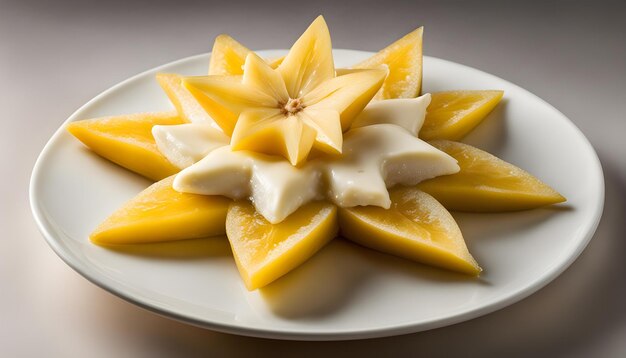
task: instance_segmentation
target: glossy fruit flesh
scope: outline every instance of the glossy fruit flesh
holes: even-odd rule
[[[351,73],[336,78],[332,53],[330,34],[324,19],[320,15],[294,44],[285,58],[277,69],[273,69],[262,59],[253,53],[248,53],[243,66],[243,76],[212,76],[190,77],[185,79],[186,88],[195,89],[226,108],[236,116],[227,118],[211,115],[227,134],[232,129],[232,150],[247,150],[286,157],[294,166],[304,161],[313,148],[332,154],[341,154],[342,131],[346,130],[380,88],[387,74],[387,70],[356,70]]]
[[[312,202],[302,207],[278,224],[271,224],[255,211],[254,207],[247,201],[235,202],[230,206],[226,222],[226,230],[239,271],[247,288],[252,290],[265,286],[302,264],[338,234],[336,207],[326,202]]]
[[[389,68],[389,73],[381,89],[374,99],[409,98],[417,97],[420,93],[422,80],[422,67],[423,57],[422,50],[423,29],[422,26],[391,44],[368,59],[352,67],[359,69],[377,68],[384,64]]]
[[[201,238],[225,234],[225,220],[230,200],[220,196],[210,196],[182,193],[176,191],[172,188],[173,176],[154,184],[140,193],[107,218],[90,236],[92,242],[102,245],[117,245],[146,243]]]
[[[399,187],[390,191],[392,205],[390,209],[370,206],[369,207],[339,208],[339,218],[341,230],[341,235],[364,246],[386,253],[405,258],[418,262],[471,275],[478,275],[481,269],[468,251],[460,230],[448,211],[429,195],[414,188]]]
[[[160,73],[156,75],[157,80],[169,99],[176,109],[179,116],[185,121],[195,123],[206,123],[211,125],[216,128],[220,128],[217,125],[207,112],[190,91],[183,86],[181,75],[173,74]]]
[[[179,168],[175,167],[159,152],[152,134],[152,126],[157,125],[172,125],[186,123],[175,112],[159,112],[157,113],[145,113],[89,119],[70,123],[67,127],[68,131],[93,151],[99,155],[123,167],[155,181],[162,179],[178,172]]]
[[[229,35],[223,34],[218,36],[215,40],[211,55],[208,75],[243,75],[243,67],[246,57],[252,51],[244,46]],[[277,68],[285,57],[278,58],[266,60],[272,68]]]
[[[421,89],[422,75],[422,42],[423,28],[419,28],[395,42],[368,59],[354,66],[355,69],[378,69],[385,65],[388,69],[389,73],[381,89],[374,99],[407,98],[413,98],[419,95]],[[245,47],[228,35],[221,35],[216,38],[211,57],[209,75],[243,75],[243,67],[246,57],[250,50]],[[266,60],[271,68],[277,68],[283,61],[284,57]],[[337,69],[337,75],[343,75],[352,72],[346,69]]]
[[[448,209],[453,210],[477,212],[493,212],[523,210],[562,202],[567,200],[553,189],[525,171],[488,153],[468,145],[456,142],[440,140],[428,142],[433,146],[445,152],[456,159],[461,169],[459,173],[430,179],[419,184],[418,188],[432,195]]]
[[[451,140],[458,140],[462,138],[478,125],[495,107],[500,101],[503,95],[503,91],[495,90],[490,90],[486,91],[480,90],[452,91],[431,93],[431,102],[428,108],[425,120],[418,137],[427,140],[442,139]]]
[[[250,50],[228,35],[222,34],[215,39],[211,55],[208,73],[210,75],[239,75],[243,74],[243,65],[246,57]]]

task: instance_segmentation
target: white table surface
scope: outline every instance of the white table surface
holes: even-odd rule
[[[398,355],[508,357],[546,356],[559,357],[626,357],[626,143],[626,34],[623,23],[626,8],[617,1],[580,3],[573,1],[520,2],[512,5],[503,3],[367,1],[337,4],[332,2],[274,1],[270,7],[255,2],[163,1],[34,1],[0,0],[0,165],[0,227],[5,231],[0,240],[0,357],[138,357],[283,355],[320,356],[346,355],[379,356],[383,353]],[[457,325],[411,335],[352,342],[290,342],[241,337],[208,331],[163,318],[127,303],[88,282],[62,262],[47,245],[35,226],[28,203],[28,182],[35,159],[49,137],[74,110],[106,88],[140,71],[183,57],[209,51],[215,36],[225,31],[255,49],[288,47],[305,26],[319,13],[326,15],[336,48],[377,50],[415,27],[425,25],[425,53],[476,67],[522,86],[556,106],[584,132],[594,146],[602,162],[606,181],[606,200],[604,216],[593,240],[577,261],[558,279],[527,299],[492,314]]]

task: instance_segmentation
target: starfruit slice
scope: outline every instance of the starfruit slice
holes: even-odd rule
[[[250,290],[260,288],[272,282],[302,264],[332,239],[336,236],[338,229],[336,213],[336,207],[326,202],[312,202],[303,206],[280,223],[276,224],[271,224],[255,211],[254,207],[248,201],[239,201],[231,203],[226,220],[226,232],[241,276],[246,286]]]
[[[227,34],[222,34],[216,37],[211,54],[208,73],[210,75],[243,75],[243,66],[246,57],[250,50]]]
[[[381,89],[374,98],[377,99],[408,98],[416,97],[420,94],[422,82],[423,40],[423,27],[420,27],[398,40],[364,61],[352,66],[352,68],[363,69],[379,68],[381,65],[385,65],[389,68],[389,73]]]
[[[372,249],[422,263],[470,275],[478,275],[481,269],[468,251],[461,232],[458,226],[448,211],[431,196],[417,189],[408,187],[398,187],[389,191],[393,206],[389,209],[371,206],[363,207],[339,208],[339,220],[342,236]]]
[[[209,124],[216,129],[220,129],[219,127],[205,109],[203,105],[196,99],[188,89],[183,86],[181,75],[173,74],[160,73],[156,75],[157,80],[164,91],[175,108],[179,116],[185,121],[195,123],[204,123]]]
[[[219,75],[223,76],[228,75],[243,75],[243,68],[247,55],[252,51],[228,35],[223,34],[216,37],[211,54],[208,75]],[[285,57],[279,57],[281,58],[267,60],[268,64],[274,69],[278,67]]]
[[[428,142],[433,146],[455,158],[460,166],[460,171],[455,174],[437,177],[420,183],[418,188],[432,195],[448,209],[453,210],[476,212],[493,212],[510,211],[530,209],[562,202],[566,200],[562,195],[527,172],[488,153],[466,144],[442,140]]]
[[[172,187],[174,175],[152,185],[125,204],[100,224],[90,236],[92,242],[102,245],[113,245],[134,244],[169,241],[209,237],[225,234],[225,223],[228,207],[231,201],[225,197],[201,195],[176,192]]]
[[[152,128],[156,125],[173,125],[186,123],[174,112],[155,112],[106,117],[78,121],[68,124],[67,130],[93,151],[99,155],[123,167],[155,181],[162,179],[178,172],[179,168],[170,163],[159,151],[152,135]]]
[[[458,140],[462,138],[477,126],[496,106],[500,101],[503,96],[503,91],[497,90],[466,90],[462,91],[452,91],[431,93],[431,102],[427,110],[427,112],[419,137],[425,140],[443,139],[450,140]]]
[[[235,119],[212,116],[226,133],[232,128],[231,147],[235,150],[251,150],[266,154],[284,156],[295,166],[304,161],[313,148],[333,154],[341,153],[342,143],[342,131],[347,130],[354,119],[370,101],[382,84],[386,75],[386,70],[359,70],[343,76],[335,77],[330,36],[325,20],[320,15],[294,44],[276,71],[254,53],[247,54],[242,80],[232,79],[236,76],[206,76],[185,78],[187,88],[193,88],[226,108],[235,115]]]
[[[422,42],[423,28],[420,27],[382,50],[372,57],[352,67],[359,69],[378,69],[382,66],[388,66],[389,73],[382,89],[376,94],[375,99],[407,98],[415,97],[420,94],[422,78]],[[211,57],[209,75],[242,75],[245,59],[250,50],[245,47],[228,35],[221,35],[216,38]],[[285,57],[265,60],[271,67],[276,68],[281,64]],[[350,69],[337,69],[337,76],[351,73]]]

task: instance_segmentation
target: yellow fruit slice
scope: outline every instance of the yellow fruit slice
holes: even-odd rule
[[[388,66],[389,73],[382,88],[373,99],[412,98],[418,96],[421,90],[422,74],[422,63],[423,59],[422,48],[423,28],[420,27],[387,47],[368,59],[352,67],[356,69],[380,69],[381,65]],[[246,56],[252,51],[228,35],[221,35],[216,38],[211,56],[209,71],[209,75],[242,75]],[[278,58],[265,60],[272,68],[278,68],[285,58],[284,56]],[[346,69],[337,69],[337,76],[352,73]]]
[[[332,107],[338,110],[341,116],[341,130],[347,131],[355,119],[373,98],[381,87],[385,79],[388,72],[386,68],[376,68],[378,69],[354,70],[350,73],[335,77],[331,80],[326,82],[314,90],[303,97],[306,106],[309,101],[311,109],[327,108]]]
[[[428,108],[424,123],[418,136],[425,140],[443,139],[452,140],[458,140],[462,138],[478,125],[495,107],[500,101],[503,95],[503,91],[497,90],[467,90],[463,91],[452,91],[432,93],[431,102]]]
[[[326,23],[322,16],[318,16],[292,46],[290,50],[277,69],[285,83],[286,90],[290,98],[298,98],[335,76],[335,72],[330,33]]]
[[[204,92],[193,85],[189,85],[188,81],[184,78],[183,82],[183,86],[189,91],[204,110],[213,120],[225,134],[229,136],[232,135],[233,130],[238,118],[236,114],[223,105],[219,103],[209,96]],[[241,78],[238,76],[219,76],[224,82],[239,83]]]
[[[211,55],[208,75],[219,75],[223,76],[228,75],[243,75],[243,68],[247,55],[252,51],[244,46],[229,35],[223,34],[218,36],[215,40]],[[267,60],[268,64],[274,69],[278,67],[285,57],[281,57],[276,59]]]
[[[246,286],[250,291],[267,285],[302,264],[320,249],[336,235],[338,230],[336,212],[336,207],[326,202],[313,202],[305,205],[278,224],[270,224],[258,213],[250,203],[241,201],[232,203],[229,209],[226,221],[226,231],[239,271]]]
[[[226,133],[232,128],[231,147],[235,150],[251,150],[270,155],[280,155],[289,160],[293,166],[305,160],[313,148],[332,154],[340,154],[342,149],[342,131],[348,129],[354,119],[370,101],[380,88],[387,74],[387,69],[356,70],[349,74],[335,77],[330,36],[325,20],[320,15],[294,44],[285,58],[277,69],[273,69],[263,60],[254,53],[249,53],[246,58],[243,76],[205,76],[184,78],[185,85],[198,91],[226,108],[235,115],[235,119],[212,116]]]
[[[225,234],[225,222],[230,200],[220,196],[209,196],[176,192],[172,187],[174,175],[150,186],[128,202],[100,224],[90,236],[90,240],[96,244],[107,245],[135,244],[201,238]]]
[[[282,57],[266,59],[266,61],[269,65],[271,68],[276,69],[284,61],[285,57],[286,56],[282,56]]]
[[[151,132],[154,125],[173,125],[185,123],[175,112],[159,112],[157,113],[145,113],[97,118],[72,122],[67,126],[67,130],[97,154],[123,167],[155,181],[159,180],[176,173],[180,170],[166,159],[159,151]]]
[[[481,269],[468,251],[460,230],[450,213],[430,195],[414,188],[399,187],[389,191],[393,206],[389,209],[371,206],[339,209],[339,219],[341,230],[341,235],[364,246],[383,252],[426,264],[471,275],[478,275]]]
[[[359,69],[379,68],[382,64],[389,67],[389,73],[381,89],[374,99],[411,98],[417,97],[420,94],[422,81],[423,43],[423,27],[420,27],[391,44],[368,59],[352,67]]]
[[[287,117],[278,110],[262,111],[251,111],[242,113],[232,137],[231,144],[233,150],[247,150],[272,155],[277,155],[288,159],[292,165],[296,165],[306,159],[314,145],[316,135],[316,131],[294,115]],[[339,116],[336,112],[334,117],[328,117],[339,123]]]
[[[243,75],[243,67],[247,54],[251,51],[240,43],[228,35],[222,34],[216,37],[211,54],[208,75]]]
[[[419,183],[418,188],[432,195],[448,209],[453,210],[477,212],[493,212],[523,210],[563,202],[567,200],[553,189],[525,171],[490,154],[466,144],[450,141],[441,140],[429,142],[435,147],[445,152],[456,159],[461,169],[457,174],[442,176]]]
[[[204,123],[211,124],[214,128],[219,128],[215,122],[203,107],[189,90],[183,86],[181,75],[173,74],[160,73],[156,75],[157,80],[175,108],[178,114],[183,120],[194,123]]]

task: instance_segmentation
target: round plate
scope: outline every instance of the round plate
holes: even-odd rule
[[[263,290],[248,292],[241,282],[226,239],[216,238],[164,244],[133,246],[119,252],[90,244],[88,234],[107,216],[147,186],[149,182],[91,153],[61,127],[44,148],[33,170],[30,192],[31,206],[39,227],[51,247],[66,263],[95,284],[135,304],[172,318],[219,331],[270,338],[324,340],[368,338],[408,333],[452,324],[491,312],[526,297],[552,280],[574,261],[591,238],[600,218],[604,197],[602,169],[593,148],[577,128],[563,115],[538,97],[511,83],[475,69],[433,57],[424,57],[424,92],[458,89],[501,89],[505,91],[504,100],[474,132],[464,140],[532,173],[568,197],[567,203],[549,208],[506,214],[454,214],[472,253],[484,270],[480,279],[471,279],[368,250],[340,239],[335,240],[305,264]],[[172,72],[190,75],[205,74],[210,55],[204,54],[177,61],[135,76],[102,93],[74,113],[66,122],[101,116],[172,109],[154,78],[156,72]],[[334,50],[337,67],[348,66],[367,57],[372,53],[347,50]],[[267,58],[281,55],[285,51],[260,51]]]

